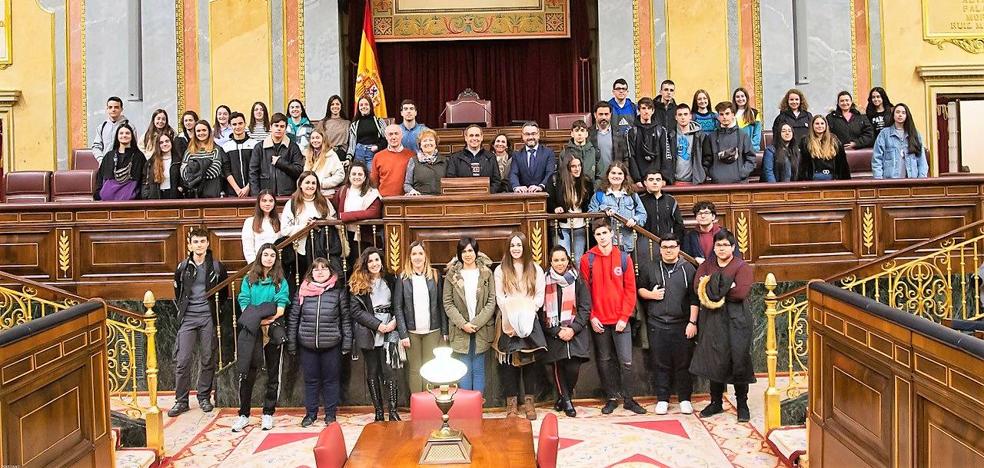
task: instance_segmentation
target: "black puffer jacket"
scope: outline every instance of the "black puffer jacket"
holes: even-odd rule
[[[303,303],[297,297],[287,317],[288,337],[289,348],[294,349],[298,344],[309,349],[325,349],[334,347],[341,344],[343,353],[351,351],[353,338],[352,323],[348,308],[348,295],[346,286],[340,279],[333,287],[325,290],[321,295],[304,298]]]
[[[830,132],[838,138],[839,142],[843,145],[851,142],[855,142],[855,149],[869,148],[873,145],[875,137],[873,127],[870,121],[866,116],[855,109],[852,109],[852,117],[850,121],[846,120],[840,110],[836,110],[827,115],[827,119]]]

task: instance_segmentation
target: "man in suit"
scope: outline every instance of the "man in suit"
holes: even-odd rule
[[[542,192],[556,170],[556,160],[555,153],[549,148],[539,144],[540,132],[537,122],[527,122],[523,127],[523,136],[526,146],[513,154],[509,175],[510,185],[515,193]]]

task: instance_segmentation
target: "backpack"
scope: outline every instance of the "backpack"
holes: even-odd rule
[[[593,270],[593,264],[595,259],[597,255],[593,252],[587,252],[588,260],[588,275],[585,279],[588,284],[589,288],[591,287],[591,277]],[[627,265],[629,254],[624,251],[620,250],[621,260],[621,268],[623,272],[623,276],[627,271]]]

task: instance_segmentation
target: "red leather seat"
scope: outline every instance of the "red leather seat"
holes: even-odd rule
[[[52,173],[49,171],[17,171],[4,174],[5,202],[10,203],[42,203],[50,201],[51,193],[51,185]]]
[[[342,468],[347,461],[347,451],[341,427],[338,422],[333,422],[326,427],[320,434],[313,450],[317,468]]]
[[[483,397],[481,392],[472,390],[459,389],[454,397],[454,403],[449,413],[452,423],[456,419],[462,419],[473,420],[482,418]],[[438,420],[442,419],[442,414],[436,403],[434,396],[427,391],[412,393],[410,400],[410,407],[411,419],[418,420],[434,419]]]
[[[544,417],[539,429],[537,449],[537,464],[539,468],[555,468],[557,465],[557,460],[559,448],[559,441],[558,424],[556,415],[552,413],[547,413]]]
[[[492,120],[491,101],[480,99],[479,95],[469,88],[459,94],[456,100],[446,102],[445,115],[445,128],[452,127],[463,127],[467,125],[474,124],[484,125],[486,127],[492,127]]]
[[[549,114],[548,118],[549,128],[552,129],[557,129],[570,130],[573,123],[578,120],[583,120],[588,125],[589,129],[591,125],[591,113],[559,113],[557,114]]]
[[[87,148],[73,149],[72,169],[87,169],[95,171],[99,169],[99,163],[91,149]]]
[[[53,176],[52,201],[59,202],[82,201],[93,201],[93,194],[95,186],[95,170],[68,170],[66,171],[56,171]]]

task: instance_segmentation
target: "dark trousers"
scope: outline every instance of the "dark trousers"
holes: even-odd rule
[[[712,402],[718,402],[722,401],[724,392],[725,392],[728,384],[724,383],[711,381],[709,384],[710,386],[710,391]],[[741,405],[747,404],[747,397],[749,389],[749,384],[745,383],[746,384],[733,384],[737,403]]]
[[[582,362],[578,359],[563,359],[553,363],[553,379],[559,396],[568,398],[572,398],[574,389],[577,383],[579,375],[579,369]]]
[[[377,348],[361,350],[365,359],[365,368],[367,377],[367,381],[376,381],[380,384],[384,381],[391,380],[395,380],[396,373],[391,364],[386,362],[386,351],[385,347],[377,347]]]
[[[277,309],[275,303],[266,303],[258,305],[249,305],[242,313],[238,322],[239,332],[237,338],[237,348],[240,352],[237,361],[237,369],[240,374],[244,374],[257,365],[257,355],[262,362],[262,357],[260,353],[255,354],[250,352],[257,345],[262,345],[263,334],[261,325],[261,321],[276,314]]]
[[[631,327],[627,325],[623,332],[615,332],[615,325],[605,325],[603,333],[591,332],[597,356],[597,366],[602,386],[608,399],[616,399],[620,396],[625,399],[632,398],[630,387],[632,376],[632,346]]]
[[[510,364],[499,364],[499,371],[500,380],[504,397],[520,397],[524,395],[536,397],[539,394],[543,377],[543,368],[541,362],[533,362],[520,367],[516,367]]]
[[[649,332],[650,354],[654,372],[656,394],[658,401],[669,401],[671,390],[671,383],[680,401],[690,401],[692,392],[692,379],[689,368],[693,353],[693,342],[685,337],[686,323],[673,325],[649,326]]]
[[[319,399],[323,402],[326,416],[335,416],[340,397],[341,345],[323,349],[312,349],[300,345],[299,358],[305,386],[305,396],[304,400],[307,415],[317,417],[319,406]]]
[[[253,345],[251,364],[248,370],[240,375],[240,386],[239,393],[240,403],[239,416],[249,416],[250,412],[252,395],[258,371],[264,361],[267,377],[263,408],[263,415],[274,415],[279,394],[283,359],[283,345],[271,341],[264,347],[262,343],[262,339],[257,339]],[[240,353],[244,353],[244,348],[240,348]]]
[[[213,389],[213,384],[217,363],[217,342],[216,329],[209,313],[201,314],[186,314],[183,317],[176,336],[175,363],[175,391],[177,403],[188,404],[191,381],[191,371],[196,344],[198,348],[200,363],[200,368],[197,389],[197,396],[199,400],[209,400]]]

